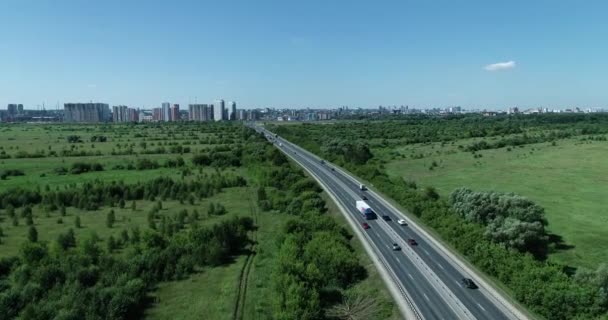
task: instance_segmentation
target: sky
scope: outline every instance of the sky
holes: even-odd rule
[[[445,1],[435,0],[361,1],[321,0],[174,1],[2,0],[0,4],[0,109],[10,103],[23,103],[28,110],[44,105],[50,110],[67,102],[97,102],[147,108],[157,107],[164,101],[182,104],[211,102],[218,98],[237,101],[238,107],[366,107],[389,106],[432,107],[459,106],[474,108],[534,107],[608,107],[608,1],[585,0],[519,1]]]

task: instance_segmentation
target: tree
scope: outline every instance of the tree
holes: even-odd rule
[[[32,208],[28,205],[24,207],[21,212],[21,217],[25,218],[31,215],[32,215]]]
[[[424,189],[424,193],[427,198],[433,200],[437,200],[439,199],[439,195],[435,188],[430,186],[429,186]]]
[[[31,213],[26,217],[26,225],[30,226],[34,225],[33,217]]]
[[[112,228],[114,223],[115,223],[115,214],[113,209],[111,209],[108,213],[106,219],[106,225],[108,228]]]
[[[61,216],[66,216],[66,208],[65,206],[61,206],[60,210]]]
[[[35,227],[33,225],[29,227],[28,234],[28,240],[31,242],[37,242],[38,240],[38,233]]]
[[[76,229],[77,228],[81,228],[81,220],[79,215],[76,215],[75,217],[75,221],[74,221]]]
[[[70,228],[66,233],[62,233],[58,235],[57,240],[57,242],[59,245],[63,250],[67,250],[68,248],[72,248],[76,246],[76,241],[73,229]]]
[[[131,205],[131,209],[132,211],[136,211],[136,202],[134,199]]]
[[[208,215],[215,215],[216,208],[214,203],[212,202],[210,202],[208,208]]]
[[[381,310],[380,306],[376,298],[368,295],[364,295],[357,293],[347,293],[340,304],[338,304],[330,308],[327,312],[327,316],[344,320],[348,320],[371,319],[378,316]]]
[[[123,244],[127,244],[129,241],[129,235],[127,230],[125,229],[124,228],[121,232],[121,240]]]
[[[111,253],[115,250],[116,250],[118,246],[117,245],[116,241],[112,235],[111,234],[108,238],[107,243],[107,249],[109,253]]]
[[[125,200],[121,198],[119,202],[119,207],[122,209],[124,209],[125,205]]]
[[[14,215],[12,219],[12,224],[13,226],[17,226],[19,225],[19,221],[17,215]]]

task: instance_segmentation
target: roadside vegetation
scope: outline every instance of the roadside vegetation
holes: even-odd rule
[[[514,194],[508,189],[480,189],[480,183],[469,184],[470,179],[450,179],[451,190],[437,189],[426,180],[409,178],[433,174],[433,182],[441,183],[442,175],[450,176],[442,168],[449,165],[441,157],[456,155],[469,157],[478,167],[486,157],[485,152],[499,152],[510,153],[515,148],[521,149],[543,143],[553,148],[576,141],[582,144],[605,145],[608,131],[608,116],[602,114],[586,115],[565,115],[511,116],[492,117],[468,116],[433,117],[415,116],[392,120],[340,122],[322,125],[269,125],[270,130],[365,179],[407,209],[481,270],[506,286],[515,298],[534,312],[549,319],[584,319],[605,317],[608,309],[608,283],[606,275],[605,258],[593,260],[596,266],[585,268],[591,264],[561,264],[553,257],[584,243],[565,243],[558,232],[559,224],[566,220],[581,224],[583,228],[591,228],[603,219],[600,211],[595,213],[595,221],[576,218],[578,210],[560,213],[573,216],[556,219],[557,229],[552,229],[555,212],[550,212],[526,194]],[[492,187],[501,185],[494,175],[500,176],[505,173],[484,170],[484,179],[493,181]],[[535,183],[536,175],[521,176],[517,184]],[[550,172],[552,177],[571,176],[574,171],[563,170]],[[543,180],[549,190],[553,180],[547,177]],[[602,255],[603,246],[596,246],[592,250]],[[597,181],[594,188],[603,188]],[[513,167],[515,175],[519,167]],[[462,170],[477,170],[469,167]],[[573,187],[569,192],[577,193]],[[544,166],[551,167],[551,161]],[[418,161],[417,165],[407,166]]]

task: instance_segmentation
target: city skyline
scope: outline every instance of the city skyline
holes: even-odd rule
[[[129,3],[110,1],[91,3],[39,1],[34,4],[7,1],[0,4],[0,20],[11,28],[0,28],[0,48],[4,53],[0,63],[0,109],[11,103],[22,103],[29,109],[45,103],[47,109],[73,101],[108,101],[115,104],[152,108],[164,100],[181,104],[210,103],[214,97],[230,97],[246,108],[261,107],[312,107],[400,105],[435,107],[458,105],[470,108],[529,107],[605,107],[608,103],[608,93],[603,86],[603,76],[608,70],[604,61],[608,48],[601,40],[608,31],[603,15],[608,5],[600,0],[578,3],[574,12],[568,3],[514,1],[502,4],[473,1],[465,3],[386,2],[381,5],[312,1],[304,3],[263,2],[205,3],[181,1],[176,5]],[[203,20],[197,19],[201,12],[219,12]]]

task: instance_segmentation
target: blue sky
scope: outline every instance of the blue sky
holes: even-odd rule
[[[124,1],[2,0],[0,4],[0,109],[8,103],[24,103],[28,109],[44,103],[52,108],[58,103],[90,100],[139,107],[154,107],[165,101],[176,103],[209,102],[215,99],[236,100],[242,107],[325,107],[347,105],[354,107],[375,107],[380,105],[440,106],[461,105],[466,107],[551,106],[560,107],[577,106],[608,107],[608,1],[421,1],[315,1]],[[499,70],[489,71],[486,66],[505,62]]]

